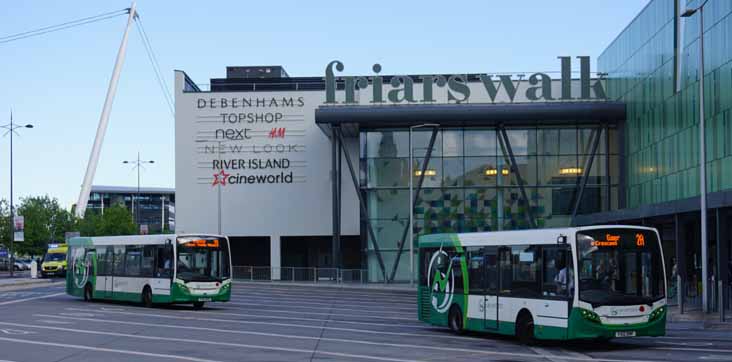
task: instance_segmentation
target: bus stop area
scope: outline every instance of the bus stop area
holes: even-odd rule
[[[185,305],[149,308],[130,303],[88,302],[65,295],[63,282],[15,291],[0,292],[0,348],[4,362],[58,361],[70,358],[79,361],[154,361],[169,360],[192,361],[437,361],[454,360],[523,361],[732,361],[732,337],[728,330],[701,330],[692,325],[669,323],[668,336],[656,338],[624,338],[603,342],[549,342],[531,346],[520,345],[514,338],[480,334],[454,335],[445,328],[437,328],[418,322],[416,314],[416,293],[410,288],[353,287],[262,282],[236,282],[230,303],[208,303],[201,311]]]

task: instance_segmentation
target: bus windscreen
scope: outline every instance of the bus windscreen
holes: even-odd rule
[[[583,230],[577,234],[577,250],[579,281],[579,299],[594,305],[626,305],[651,304],[665,296],[662,254],[659,241],[655,232],[642,229],[607,228],[601,229]]]
[[[228,249],[226,239],[210,238],[179,238],[177,250],[177,278],[181,279],[187,282],[194,281],[202,282],[217,281],[221,281],[230,277]]]

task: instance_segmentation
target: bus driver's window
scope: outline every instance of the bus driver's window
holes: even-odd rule
[[[554,278],[554,282],[556,286],[557,295],[566,296],[571,296],[574,289],[574,277],[573,264],[570,256],[571,254],[565,251],[558,252],[554,263],[557,273]]]
[[[158,246],[157,251],[157,264],[156,276],[166,278],[171,277],[172,273],[172,260],[173,258],[172,245],[166,245],[164,246]]]

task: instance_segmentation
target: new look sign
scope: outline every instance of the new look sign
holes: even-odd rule
[[[336,72],[343,72],[345,68],[344,64],[338,60],[330,61],[325,70],[326,98],[325,104],[359,104],[359,93],[368,92],[371,104],[386,104],[433,103],[440,102],[438,94],[446,94],[446,101],[454,103],[470,102],[489,103],[524,101],[533,102],[542,101],[604,100],[606,95],[601,78],[591,78],[590,69],[590,58],[586,56],[578,56],[580,63],[579,87],[573,87],[571,57],[559,57],[561,69],[560,77],[557,83],[549,74],[539,72],[526,76],[522,74],[517,75],[505,74],[478,74],[476,79],[465,74],[442,75],[392,76],[388,82],[380,74],[382,68],[379,63],[372,66],[373,76],[336,76]],[[338,84],[342,82],[344,95],[337,98]]]

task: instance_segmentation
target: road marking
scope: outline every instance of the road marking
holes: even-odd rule
[[[656,343],[660,344],[664,344],[676,346],[681,345],[691,347],[696,347],[713,346],[714,344],[715,343],[707,342],[672,342],[656,341]]]
[[[14,300],[10,301],[0,302],[0,306],[12,304],[17,303],[34,300],[49,298],[57,296],[64,295],[65,293],[61,292],[63,293],[58,293],[47,295],[29,298]]]
[[[552,362],[561,362],[566,361],[565,359],[560,356],[557,356],[551,353],[548,349],[537,347],[529,347],[529,349],[536,353],[536,357],[542,357]]]
[[[45,324],[60,324],[64,325],[73,324],[73,322],[62,321],[54,320],[37,320],[37,322]]]
[[[367,288],[343,288],[321,287],[316,285],[310,286],[287,285],[275,286],[258,285],[249,283],[240,283],[234,282],[233,291],[250,290],[260,290],[265,291],[270,290],[289,293],[315,293],[321,295],[346,295],[375,297],[387,297],[406,298],[411,297],[416,298],[417,295],[416,290],[397,290],[391,291],[375,290],[371,290]]]
[[[278,337],[304,339],[318,339],[330,341],[364,344],[390,347],[424,349],[460,352],[484,355],[534,358],[539,357],[548,357],[546,354],[535,354],[495,351],[488,351],[475,348],[474,349],[447,347],[439,347],[419,345],[373,342],[343,339],[300,336],[293,336],[280,334],[257,332],[246,333],[251,334]],[[414,360],[367,355],[313,350],[256,345],[195,339],[189,339],[186,343],[192,343],[268,350],[322,354],[332,356],[387,361],[407,362],[418,361]],[[180,338],[153,336],[147,336],[136,334],[129,334],[114,332],[96,331],[46,326],[30,326],[28,327],[43,329],[89,334],[105,335],[141,339],[170,341],[181,342]],[[660,361],[619,359],[596,358],[564,356],[554,356],[550,357],[556,357],[564,361],[570,360],[575,361],[620,362],[655,362]],[[0,322],[0,324],[11,325],[21,325],[16,323]],[[154,326],[160,326],[157,324],[148,324]],[[180,326],[171,326],[175,328],[180,328]]]
[[[683,351],[705,352],[720,353],[732,353],[732,349],[722,349],[704,348],[682,347],[652,347],[649,349],[660,350]]]
[[[260,298],[275,297],[271,299],[294,301],[307,300],[322,303],[332,303],[333,300],[340,302],[357,305],[372,306],[387,306],[406,305],[412,303],[416,303],[416,298],[402,301],[370,301],[357,298],[344,298],[337,296],[327,297],[317,297],[304,295],[288,294],[277,293],[257,292],[251,293],[231,293],[235,297],[248,297]]]
[[[145,352],[98,347],[82,345],[78,345],[63,343],[46,342],[34,340],[27,340],[14,338],[0,337],[0,341],[6,341],[10,342],[57,347],[63,348],[87,350],[91,351],[116,353],[150,357],[176,359],[200,362],[220,362],[214,360],[191,357],[166,354],[151,353]]]
[[[28,331],[13,329],[0,329],[0,332],[4,334],[13,335],[22,335],[33,334],[36,332]]]
[[[339,310],[348,311],[373,312],[376,313],[397,315],[414,314],[416,317],[417,311],[416,302],[414,308],[381,308],[375,309],[363,307],[355,308],[341,307],[337,305],[334,306],[332,303],[304,302],[285,302],[275,299],[263,299],[259,298],[248,303],[246,302],[227,302],[227,304],[236,305],[265,305],[270,306],[276,303],[279,306],[285,306],[303,309]]]
[[[244,313],[216,312],[207,311],[206,315],[213,315],[238,316],[242,317],[265,318],[291,320],[309,321],[318,322],[329,322],[347,324],[365,325],[389,327],[404,328],[429,329],[434,329],[423,324],[387,323],[352,321],[339,319],[325,318],[327,319],[319,318],[293,317],[287,316],[280,316]],[[186,313],[192,313],[199,314],[198,311],[189,311]]]
[[[377,330],[348,328],[311,325],[305,325],[284,323],[253,321],[232,320],[211,318],[188,317],[169,315],[162,315],[135,313],[119,312],[107,312],[126,315],[141,316],[166,319],[172,319],[194,321],[204,321],[222,323],[249,324],[254,325],[263,325],[283,327],[322,330],[332,330],[346,332],[381,335],[409,336],[422,338],[426,337],[448,339],[468,340],[469,339],[474,340],[469,337],[465,337],[443,334],[416,333],[402,332],[397,332]],[[81,320],[100,321],[96,319],[86,318],[77,318],[53,315],[35,314],[34,316],[42,317],[59,318],[76,319]],[[118,321],[121,323],[127,324],[136,322]]]

